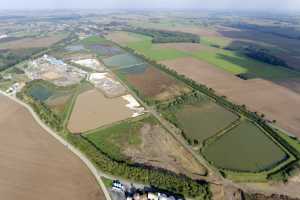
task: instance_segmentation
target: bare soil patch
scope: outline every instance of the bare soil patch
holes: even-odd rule
[[[133,148],[131,146],[123,147],[125,155],[129,157],[133,161],[139,163],[143,163],[152,166],[166,169],[180,174],[184,174],[193,178],[199,178],[206,173],[205,168],[199,164],[187,150],[182,146],[168,133],[164,130],[161,126],[157,125],[144,124],[140,131],[142,139],[142,143],[139,147]]]
[[[113,98],[106,98],[102,93],[95,89],[83,93],[79,95],[77,99],[72,113],[68,124],[68,128],[71,132],[76,133],[80,133],[95,129],[99,127],[129,118],[133,115],[133,111],[125,106],[129,103],[121,97]]]
[[[26,38],[8,42],[0,45],[0,49],[9,49],[14,50],[32,48],[39,48],[48,47],[58,42],[64,38],[66,36],[62,35],[53,35],[49,36],[40,38]]]
[[[24,108],[0,94],[0,123],[1,127],[0,138],[0,189],[1,199],[10,200],[22,199],[25,200],[51,200],[55,199],[60,200],[67,199],[80,200],[84,199],[97,200],[105,199],[104,195],[93,176],[85,165],[81,162],[79,158],[74,155],[62,145],[58,142],[36,123],[29,112]]]
[[[127,80],[135,87],[142,92],[145,96],[152,97],[157,100],[167,100],[171,98],[179,95],[189,91],[189,88],[179,84],[177,81],[171,78],[167,75],[164,73],[153,67],[148,67],[143,74],[128,74],[127,76]]]
[[[184,75],[198,82],[216,90],[219,94],[227,96],[231,100],[241,105],[245,104],[250,110],[265,114],[269,120],[277,120],[277,124],[288,131],[300,137],[300,112],[296,109],[300,107],[300,95],[286,88],[265,80],[259,79],[254,79],[245,81],[238,78],[233,75],[204,62],[191,58],[182,58],[169,61],[164,61],[161,63],[175,70],[179,73]]]

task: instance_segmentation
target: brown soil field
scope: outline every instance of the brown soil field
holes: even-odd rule
[[[65,36],[61,34],[62,35],[53,35],[45,37],[39,38],[26,38],[8,42],[0,45],[0,49],[7,49],[14,50],[32,48],[39,48],[48,47],[58,42],[63,39],[64,39]]]
[[[166,74],[153,67],[148,67],[144,73],[140,74],[132,74],[127,75],[127,79],[129,82],[131,84],[143,93],[145,96],[155,98],[153,99],[164,101],[162,100],[167,100],[174,97],[190,91],[190,89],[183,85],[179,83],[175,80],[171,78]]]
[[[206,28],[197,27],[189,26],[178,26],[174,27],[166,27],[161,30],[163,30],[174,31],[190,33],[195,34],[201,36],[209,36],[207,37],[214,36],[220,36],[220,35],[217,31],[208,29]]]
[[[119,31],[121,32],[114,32],[110,33],[105,37],[108,39],[118,44],[126,44],[132,42],[138,42],[139,40],[139,38],[135,37],[130,35],[130,33]]]
[[[193,156],[168,133],[161,126],[157,125],[144,124],[140,131],[142,139],[142,144],[138,147],[133,148],[129,146],[130,147],[123,147],[125,155],[129,157],[133,162],[142,163],[148,165],[169,170],[179,174],[184,174],[193,178],[197,179],[206,174],[206,169],[197,162]]]
[[[119,121],[124,120],[131,117],[133,113],[130,109],[125,106],[128,102],[121,97],[113,98],[106,98],[102,93],[95,89],[83,93],[79,95],[77,99],[68,124],[68,128],[71,132],[76,133],[80,133],[95,129],[104,125],[110,124]]]
[[[202,45],[203,44],[189,43],[167,43],[163,44],[158,44],[153,47],[155,48],[162,49],[160,48],[175,49],[179,51],[188,52],[194,53],[193,52],[211,51],[215,51],[215,49],[208,46]]]
[[[245,104],[250,110],[265,114],[268,119],[272,120],[276,120],[279,126],[300,137],[300,112],[296,109],[300,107],[300,95],[286,88],[268,81],[260,79],[254,79],[245,81],[218,68],[199,60],[191,58],[180,58],[174,60],[161,62],[161,63],[194,80],[216,90],[218,94],[224,95],[234,102],[241,105]]]
[[[6,97],[0,95],[0,122],[1,126],[0,143],[0,197],[4,200],[14,200],[18,199],[27,200],[54,200],[52,199],[61,200],[69,199],[76,200],[81,200],[85,199],[94,200],[104,200],[105,196],[98,185],[96,180],[88,169],[80,160],[77,156],[73,155],[70,151],[51,136],[35,122],[30,113],[23,107],[17,104]]]

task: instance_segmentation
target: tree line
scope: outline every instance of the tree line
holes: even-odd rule
[[[200,41],[200,37],[194,34],[188,33],[171,31],[161,30],[150,29],[138,28],[132,28],[124,30],[126,31],[144,35],[149,36],[153,38],[152,41],[154,43],[176,43],[180,42],[193,43],[199,43]]]

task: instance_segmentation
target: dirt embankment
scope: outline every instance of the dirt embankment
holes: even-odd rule
[[[279,126],[300,137],[300,113],[298,108],[300,108],[300,94],[294,92],[286,88],[268,81],[260,79],[254,79],[246,81],[215,67],[205,62],[192,58],[180,58],[175,60],[165,61],[161,63],[172,69],[198,82],[216,90],[219,94],[224,95],[234,102],[241,105],[245,104],[250,110],[265,114],[268,119],[272,120],[276,120]]]
[[[165,169],[172,171],[179,174],[184,174],[193,178],[199,178],[206,173],[206,169],[198,163],[188,151],[182,146],[168,133],[164,129],[158,125],[145,124],[140,131],[142,139],[142,145],[137,148],[133,148],[129,146],[124,148],[124,154],[129,157],[130,157],[132,161],[139,163],[143,163],[147,165]]]
[[[79,159],[53,138],[35,122],[33,118],[27,110],[4,96],[0,95],[0,123],[1,127],[0,138],[0,195],[1,199],[10,200],[22,199],[23,200],[51,200],[55,199],[60,200],[68,199],[79,200],[85,199],[94,200],[105,200],[104,195],[93,176],[85,165]]]

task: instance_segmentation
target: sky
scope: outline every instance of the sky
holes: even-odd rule
[[[173,9],[215,9],[246,10],[292,10],[300,11],[300,0],[0,0],[0,9],[32,9],[30,10],[39,9],[107,9]]]

